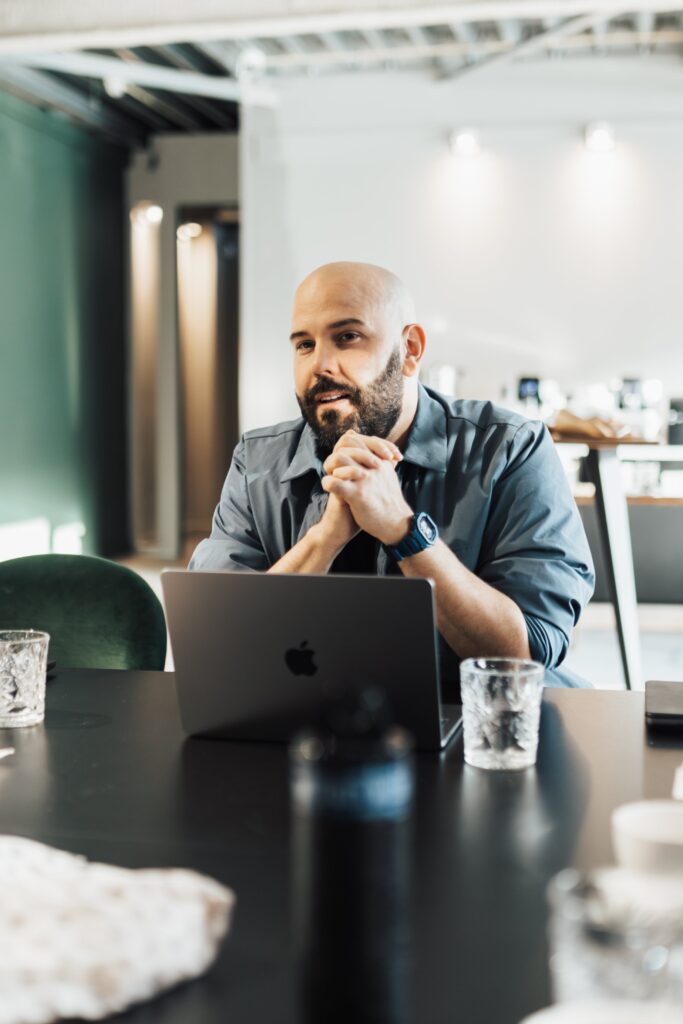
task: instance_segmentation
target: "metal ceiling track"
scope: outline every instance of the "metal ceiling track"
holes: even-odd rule
[[[237,82],[224,76],[214,76],[141,62],[135,62],[89,53],[28,53],[22,54],[3,55],[0,67],[5,68],[21,65],[37,69],[101,79],[113,79],[126,85],[130,83],[193,96],[200,96],[235,101],[242,99],[243,90]]]
[[[146,134],[138,121],[114,110],[108,109],[97,99],[30,68],[19,66],[0,66],[0,86],[33,104],[58,110],[82,126],[92,129],[116,142],[127,145],[144,143]]]
[[[99,0],[96,25],[91,6],[75,0],[0,0],[0,88],[8,88],[37,104],[62,111],[77,122],[128,144],[139,144],[153,131],[235,131],[241,104],[275,105],[278,76],[381,68],[421,67],[446,84],[508,63],[571,53],[601,55],[613,52],[650,52],[654,49],[683,53],[683,0],[641,0],[633,9],[613,0],[479,0],[369,8],[356,0],[330,11],[327,0],[298,0],[295,14],[288,0],[195,0],[190,8],[181,0]]]
[[[522,20],[565,19],[601,13],[607,21],[624,8],[612,0],[475,0],[446,3],[417,3],[373,8],[355,0],[350,0],[340,9],[301,0],[294,15],[289,4],[263,0],[235,0],[229,6],[220,0],[196,0],[189,6],[182,0],[168,0],[162,5],[155,0],[99,0],[96,14],[79,0],[32,0],[0,0],[0,53],[64,51],[88,48],[114,48],[186,42],[280,38],[343,32],[357,32],[413,27]],[[681,10],[680,0],[639,0],[632,11],[661,13]]]

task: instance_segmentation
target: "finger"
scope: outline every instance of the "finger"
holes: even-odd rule
[[[367,436],[363,438],[368,449],[380,458],[385,460],[398,461],[402,460],[402,454],[395,444],[384,439],[373,436]]]
[[[353,483],[348,481],[340,480],[332,476],[324,476],[321,482],[323,490],[330,494],[333,494],[343,500],[349,501],[355,492],[355,487]]]
[[[386,452],[389,459],[396,459],[399,461],[404,457],[398,446],[392,441],[387,440],[386,437],[372,437],[371,439],[381,445],[383,451]]]
[[[338,495],[334,495],[330,493],[328,496],[328,506],[330,501],[336,501],[342,506],[347,509],[349,508],[348,503],[342,499]]]
[[[331,474],[335,469],[345,466],[357,464],[369,468],[378,468],[384,460],[375,455],[367,448],[346,448],[346,450],[333,452],[324,463],[324,468],[327,474]]]
[[[368,449],[380,458],[397,461],[403,459],[399,448],[392,442],[378,437],[360,434],[350,429],[338,441],[335,451],[341,448],[348,449]]]
[[[354,461],[351,453],[363,450],[361,449],[352,449],[348,447],[342,450],[336,448],[329,457],[325,461],[323,465],[326,473],[330,475],[334,469],[338,468],[343,465],[349,465]]]
[[[364,478],[367,472],[360,466],[349,465],[335,469],[332,475],[335,479],[348,480],[360,480]]]

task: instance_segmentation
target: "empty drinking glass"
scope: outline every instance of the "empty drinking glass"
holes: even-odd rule
[[[44,720],[47,657],[49,638],[47,633],[31,630],[0,631],[0,728],[36,725]]]
[[[463,708],[464,750],[465,761],[472,766],[488,769],[522,769],[535,764],[537,751],[544,669],[539,663],[521,659],[490,658],[477,658],[464,661],[460,666],[461,693]]]
[[[681,970],[683,939],[680,923],[680,887],[668,883],[670,909],[666,911],[667,899],[647,877],[617,869],[603,869],[588,874],[565,868],[551,882],[548,891],[551,913],[550,923],[551,977],[555,1001],[561,1003],[605,999],[626,998],[634,1000],[671,1002],[683,1006],[683,977]]]

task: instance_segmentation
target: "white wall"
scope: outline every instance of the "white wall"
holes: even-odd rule
[[[445,82],[406,72],[296,79],[277,85],[283,102],[276,110],[245,109],[242,124],[242,333],[240,383],[241,421],[244,429],[295,415],[287,339],[292,291],[300,279],[318,264],[335,259],[361,259],[390,266],[410,285],[430,336],[427,362],[451,362],[466,370],[460,386],[465,394],[497,398],[504,383],[523,372],[555,376],[565,385],[629,374],[662,377],[669,392],[683,394],[683,353],[680,299],[683,227],[683,65],[679,60],[643,57],[635,59],[575,59],[510,65]],[[580,133],[585,122],[604,118],[615,122],[620,142],[613,155],[587,154]],[[446,145],[450,130],[466,123],[480,128],[483,150],[479,158],[455,160]]]

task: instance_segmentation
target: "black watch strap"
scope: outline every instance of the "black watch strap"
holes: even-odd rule
[[[439,536],[437,526],[428,514],[424,512],[414,514],[408,533],[397,545],[386,545],[388,553],[397,561],[418,553],[430,547],[435,543]]]

